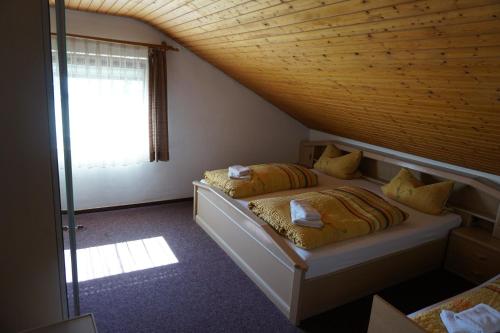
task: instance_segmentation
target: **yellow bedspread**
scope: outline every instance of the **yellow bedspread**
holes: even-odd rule
[[[478,304],[483,303],[488,305],[500,311],[500,275],[492,281],[487,283],[476,289],[471,290],[463,294],[453,298],[449,301],[431,308],[418,314],[412,319],[420,326],[429,332],[436,333],[448,333],[440,318],[440,312],[443,310],[447,310],[455,312],[461,312]]]
[[[288,238],[301,248],[310,249],[316,248],[324,245],[375,232],[403,222],[408,215],[397,207],[392,205],[377,195],[362,188],[346,186],[322,191],[302,193],[298,195],[263,199],[251,201],[248,205],[250,209],[282,235]],[[325,227],[319,229],[299,226],[292,223],[289,202],[293,199],[307,200],[320,214]]]
[[[279,164],[263,164],[248,166],[251,170],[251,179],[245,180],[232,179],[228,177],[228,169],[223,169],[210,171],[206,171],[204,175],[205,181],[209,184],[218,188],[233,198],[242,198],[280,191],[294,189],[303,188],[317,185],[317,175],[310,170],[302,166],[294,164]]]

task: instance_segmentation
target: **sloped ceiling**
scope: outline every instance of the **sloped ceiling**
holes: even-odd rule
[[[138,18],[156,27],[247,86],[311,128],[434,159],[500,175],[500,0],[443,0],[421,1],[385,0],[229,0],[68,0],[67,8]]]

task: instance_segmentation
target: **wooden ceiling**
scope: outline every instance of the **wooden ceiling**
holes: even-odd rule
[[[428,1],[378,0],[105,0],[68,0],[67,8],[133,17],[142,20],[156,27],[311,128],[429,158],[500,175],[500,0],[436,0]]]

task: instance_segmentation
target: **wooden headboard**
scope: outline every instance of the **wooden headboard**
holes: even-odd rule
[[[494,237],[500,238],[500,185],[483,178],[471,176],[448,168],[429,165],[402,158],[396,155],[386,154],[353,144],[349,144],[333,141],[302,141],[300,148],[299,163],[308,167],[312,167],[314,163],[321,155],[326,145],[333,143],[344,152],[363,150],[363,159],[360,165],[360,169],[364,177],[376,182],[385,183],[394,177],[402,167],[412,170],[415,175],[426,184],[446,179],[455,181],[454,189],[447,204],[448,208],[461,215],[465,225],[482,227],[491,231]]]

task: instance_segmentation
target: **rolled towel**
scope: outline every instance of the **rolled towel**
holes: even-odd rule
[[[500,312],[493,308],[485,304],[479,304],[475,306],[459,313],[443,310],[441,313],[441,318],[449,333],[496,333],[500,332]]]
[[[290,200],[291,217],[292,223],[299,225],[308,227],[321,228],[324,224],[321,220],[321,216],[317,210],[308,202],[305,200]]]
[[[244,166],[238,165],[233,165],[228,168],[228,177],[238,179],[250,179],[250,168]]]

